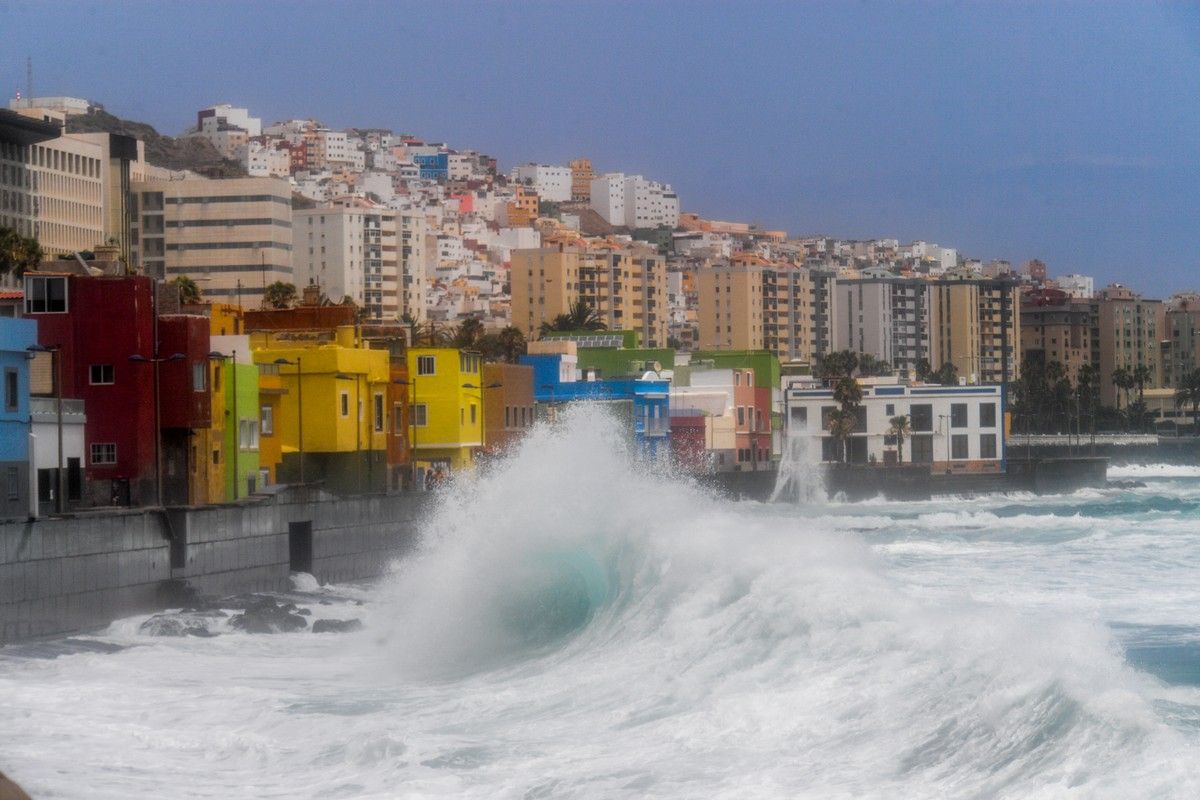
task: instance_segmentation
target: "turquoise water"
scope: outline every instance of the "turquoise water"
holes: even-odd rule
[[[100,636],[0,652],[0,765],[42,798],[390,798],[1197,797],[1200,781],[1200,468],[1142,467],[1115,475],[1145,481],[1145,488],[1044,497],[940,498],[928,503],[733,503],[714,500],[686,483],[631,464],[612,421],[597,413],[578,410],[559,427],[538,429],[519,455],[489,476],[453,487],[427,522],[420,551],[377,586],[314,587],[294,599],[318,616],[362,619],[364,630],[340,635],[238,633],[213,619],[212,638],[161,638],[141,631],[142,618],[121,620]]]

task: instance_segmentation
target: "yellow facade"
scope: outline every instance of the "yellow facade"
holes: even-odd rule
[[[282,399],[287,393],[280,371],[280,366],[272,363],[258,363],[259,380],[260,429],[259,452],[259,469],[267,471],[269,484],[278,483],[278,467],[282,459],[282,430],[279,423],[282,412]]]
[[[347,488],[364,489],[384,483],[388,429],[391,411],[387,399],[390,377],[389,352],[371,349],[358,337],[354,326],[338,327],[334,339],[317,333],[305,338],[294,333],[255,332],[249,336],[255,364],[278,366],[278,376],[270,381],[281,392],[274,395],[271,424],[274,432],[270,446],[273,473],[290,456],[298,460],[302,446],[307,482],[320,480]],[[275,365],[281,359],[290,363]]]
[[[473,467],[475,451],[483,446],[483,412],[481,366],[479,354],[448,348],[410,348],[407,353],[411,413],[410,439],[418,467],[455,470],[467,469]]]

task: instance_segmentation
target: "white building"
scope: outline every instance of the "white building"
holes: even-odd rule
[[[1084,299],[1091,299],[1094,294],[1094,277],[1073,273],[1056,278],[1055,281],[1060,289],[1064,290],[1072,297]]]
[[[531,163],[518,166],[514,172],[514,177],[517,182],[533,188],[537,193],[540,199],[553,202],[567,202],[571,201],[572,171],[569,167],[552,166]]]
[[[361,209],[342,207],[313,208],[293,211],[293,251],[294,273],[298,287],[314,284],[334,303],[339,303],[348,296],[360,305],[364,305],[364,217]]]
[[[235,108],[228,104],[218,104],[200,110],[197,115],[197,128],[203,132],[206,128],[215,129],[223,125],[243,130],[251,137],[257,137],[262,135],[262,126],[260,118],[251,117],[248,110],[244,108]]]
[[[238,149],[236,156],[244,165],[250,177],[286,177],[290,175],[291,160],[289,152],[255,140],[251,140]]]
[[[649,181],[641,176],[627,176],[621,173],[609,173],[594,178],[591,183],[591,207],[610,224],[632,228],[676,227],[679,219],[679,199],[669,185]]]
[[[1002,386],[989,385],[945,387],[928,385],[909,386],[881,381],[862,380],[863,397],[858,412],[858,424],[850,438],[849,454],[851,463],[894,463],[897,459],[897,442],[888,434],[893,416],[908,416],[911,433],[900,446],[903,463],[929,464],[933,472],[993,472],[1002,470],[1005,454],[1003,419],[1004,400]],[[815,385],[811,378],[784,379],[785,429],[788,437],[806,436],[813,440],[809,453],[819,453],[821,462],[842,460],[841,444],[829,434],[830,414],[839,408],[830,389]]]

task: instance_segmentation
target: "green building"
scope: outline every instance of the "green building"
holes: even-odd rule
[[[260,487],[259,437],[260,433],[259,370],[249,357],[248,338],[243,336],[213,336],[214,351],[237,357],[224,359],[224,370],[226,377],[221,386],[224,394],[224,409],[225,497],[230,500],[244,498]]]

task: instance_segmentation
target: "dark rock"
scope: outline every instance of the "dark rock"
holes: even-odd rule
[[[0,800],[30,800],[29,795],[24,792],[19,786],[0,773]]]
[[[196,615],[186,614],[175,615],[165,614],[159,614],[148,619],[139,626],[139,633],[144,635],[170,637],[194,636],[201,637],[212,637],[218,635],[208,629],[206,619],[211,616],[207,614]]]
[[[1146,488],[1146,484],[1144,482],[1135,480],[1107,480],[1107,488],[1114,489],[1133,489]]]
[[[294,613],[304,616],[311,616],[311,610],[306,608],[300,608]]]
[[[356,619],[345,620],[327,619],[322,619],[314,622],[312,629],[312,633],[320,633],[333,632],[337,633],[361,630],[363,626],[361,621]]]
[[[281,604],[269,597],[257,597],[253,603],[249,603],[243,613],[231,619],[229,627],[251,633],[267,633],[290,632],[306,628],[308,624],[307,619],[295,613],[295,606],[289,603]]]

